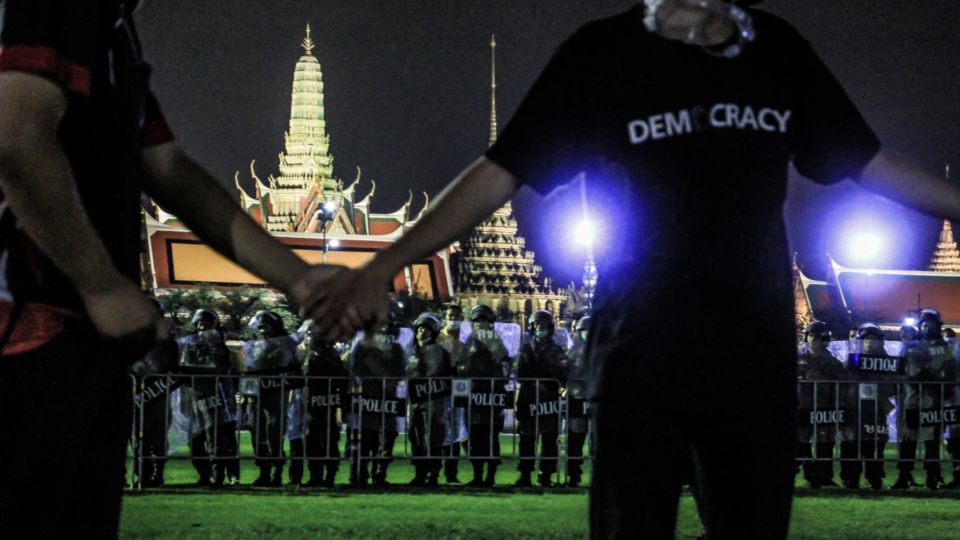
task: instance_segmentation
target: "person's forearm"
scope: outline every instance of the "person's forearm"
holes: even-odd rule
[[[938,217],[960,222],[960,187],[939,176],[932,174],[905,158],[882,150],[863,170],[858,181],[862,187],[911,208]]]
[[[517,187],[516,180],[505,170],[485,158],[480,158],[466,169],[444,190],[414,227],[408,231],[395,243],[379,253],[365,268],[385,281],[390,279],[405,266],[434,253],[461,238],[510,199]]]
[[[154,178],[148,179],[148,192],[159,204],[182,220],[197,236],[217,251],[284,292],[288,294],[292,285],[310,266],[273,237],[249,217],[219,183],[200,166],[183,153],[177,151],[164,161],[163,169],[153,173]]]
[[[96,294],[110,290],[124,279],[115,266],[106,248],[97,234],[82,204],[68,161],[58,145],[51,141],[37,147],[0,149],[0,185],[19,226],[66,277],[81,295]]]

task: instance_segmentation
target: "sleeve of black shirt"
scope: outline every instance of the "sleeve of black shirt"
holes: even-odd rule
[[[90,67],[95,48],[97,27],[96,9],[90,2],[50,0],[6,0],[0,3],[0,71],[19,71],[31,73],[47,78],[62,88],[64,92],[89,96],[91,89]]]
[[[795,167],[804,176],[822,184],[833,184],[849,178],[856,179],[867,164],[880,151],[880,142],[838,81],[821,60],[808,42],[797,34],[792,64],[797,103],[790,129],[791,147]]]
[[[582,127],[582,78],[589,75],[581,69],[583,53],[576,33],[557,50],[493,145],[485,156],[508,171],[522,183],[545,195],[568,182],[580,172],[584,135]]]

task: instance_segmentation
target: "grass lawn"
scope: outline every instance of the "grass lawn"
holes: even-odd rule
[[[587,493],[585,489],[517,490],[509,487],[517,477],[512,438],[502,437],[505,461],[497,477],[499,487],[487,490],[441,485],[439,492],[403,487],[414,473],[407,459],[399,459],[390,467],[389,479],[393,485],[387,489],[358,491],[343,487],[332,490],[312,490],[287,486],[282,489],[225,488],[214,492],[191,487],[197,477],[188,460],[170,459],[166,472],[167,489],[129,493],[125,499],[121,533],[124,538],[431,538],[584,538],[587,533]],[[814,490],[799,486],[794,504],[791,539],[952,539],[960,538],[960,491],[927,492],[921,488],[903,492],[831,489]],[[682,496],[677,538],[695,538],[701,531],[692,497]],[[252,482],[257,472],[251,461],[244,459],[241,478],[243,485]],[[467,482],[471,477],[469,462],[461,459],[460,479]],[[347,463],[342,464],[338,480],[342,487],[348,480]],[[244,432],[240,450],[249,457],[249,440]],[[888,463],[887,485],[897,476],[892,463]],[[915,477],[923,482],[923,471],[918,465]],[[402,452],[404,442],[401,436],[395,452]],[[181,448],[175,455],[181,458],[187,456]],[[804,485],[798,474],[798,486]]]
[[[506,491],[477,491],[370,493],[337,490],[303,495],[297,492],[135,494],[126,497],[121,528],[122,538],[414,538],[585,538],[587,531],[587,493],[513,493]],[[824,491],[815,494],[802,493],[795,499],[790,538],[801,539],[956,539],[960,528],[960,499],[911,496],[852,496]],[[686,494],[681,500],[677,538],[695,538],[700,531],[692,498]]]

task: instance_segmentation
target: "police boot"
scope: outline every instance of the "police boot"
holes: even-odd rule
[[[943,479],[937,475],[928,475],[925,483],[928,490],[940,490],[940,484],[943,483]]]
[[[550,487],[553,485],[551,479],[552,474],[550,473],[540,472],[538,476],[538,484],[542,487]]]
[[[484,487],[493,487],[495,484],[495,477],[498,465],[499,464],[493,463],[489,463],[488,468],[487,475],[483,482]]]
[[[375,471],[372,475],[372,485],[380,487],[384,487],[389,485],[389,482],[387,480],[387,464],[382,464],[377,467],[376,463],[374,467]]]
[[[299,486],[302,482],[303,476],[303,460],[295,460],[291,462],[288,473],[289,473],[289,485]]]
[[[419,462],[414,464],[415,470],[415,475],[413,479],[408,483],[409,486],[416,487],[420,487],[426,485],[427,481],[427,473],[423,464]]]
[[[473,468],[473,479],[466,485],[469,487],[481,487],[484,485],[483,476],[483,462],[476,462],[472,464]]]
[[[580,475],[570,475],[567,482],[567,487],[575,488],[580,486],[581,482],[581,478]]]
[[[273,466],[273,473],[270,479],[270,487],[278,487],[282,486],[283,466],[282,462]]]
[[[914,483],[912,475],[913,474],[901,472],[896,482],[892,485],[890,489],[895,490],[905,490],[910,488]]]
[[[259,464],[259,475],[257,479],[253,482],[253,486],[260,487],[266,487],[270,485],[270,474],[271,468],[269,464]]]
[[[323,482],[324,487],[332,488],[335,487],[335,481],[338,470],[338,464],[335,462],[326,465],[326,476]]]
[[[527,471],[522,471],[518,480],[514,483],[514,487],[531,487],[532,485],[531,472]]]

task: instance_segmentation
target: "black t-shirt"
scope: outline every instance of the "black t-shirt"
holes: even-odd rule
[[[44,77],[60,87],[69,101],[59,132],[60,145],[68,159],[85,210],[118,269],[133,281],[139,281],[140,223],[140,151],[147,146],[168,142],[173,137],[148,86],[150,68],[142,59],[130,12],[133,3],[119,0],[0,0],[0,71],[20,71]],[[79,298],[67,280],[16,225],[15,218],[0,198],[0,329],[10,325],[13,300],[21,304],[4,353],[14,353],[33,348],[62,331],[65,321],[83,313]]]
[[[635,287],[682,288],[693,284],[717,290],[716,285],[777,296],[789,315],[789,258],[781,211],[787,192],[788,163],[818,183],[831,184],[856,175],[879,150],[878,141],[842,88],[807,43],[789,24],[770,14],[750,9],[758,36],[738,58],[728,59],[709,54],[702,48],[664,39],[644,29],[640,7],[620,15],[586,25],[562,44],[486,156],[544,195],[585,173],[591,212],[601,212],[611,239],[597,256],[601,297]]]

